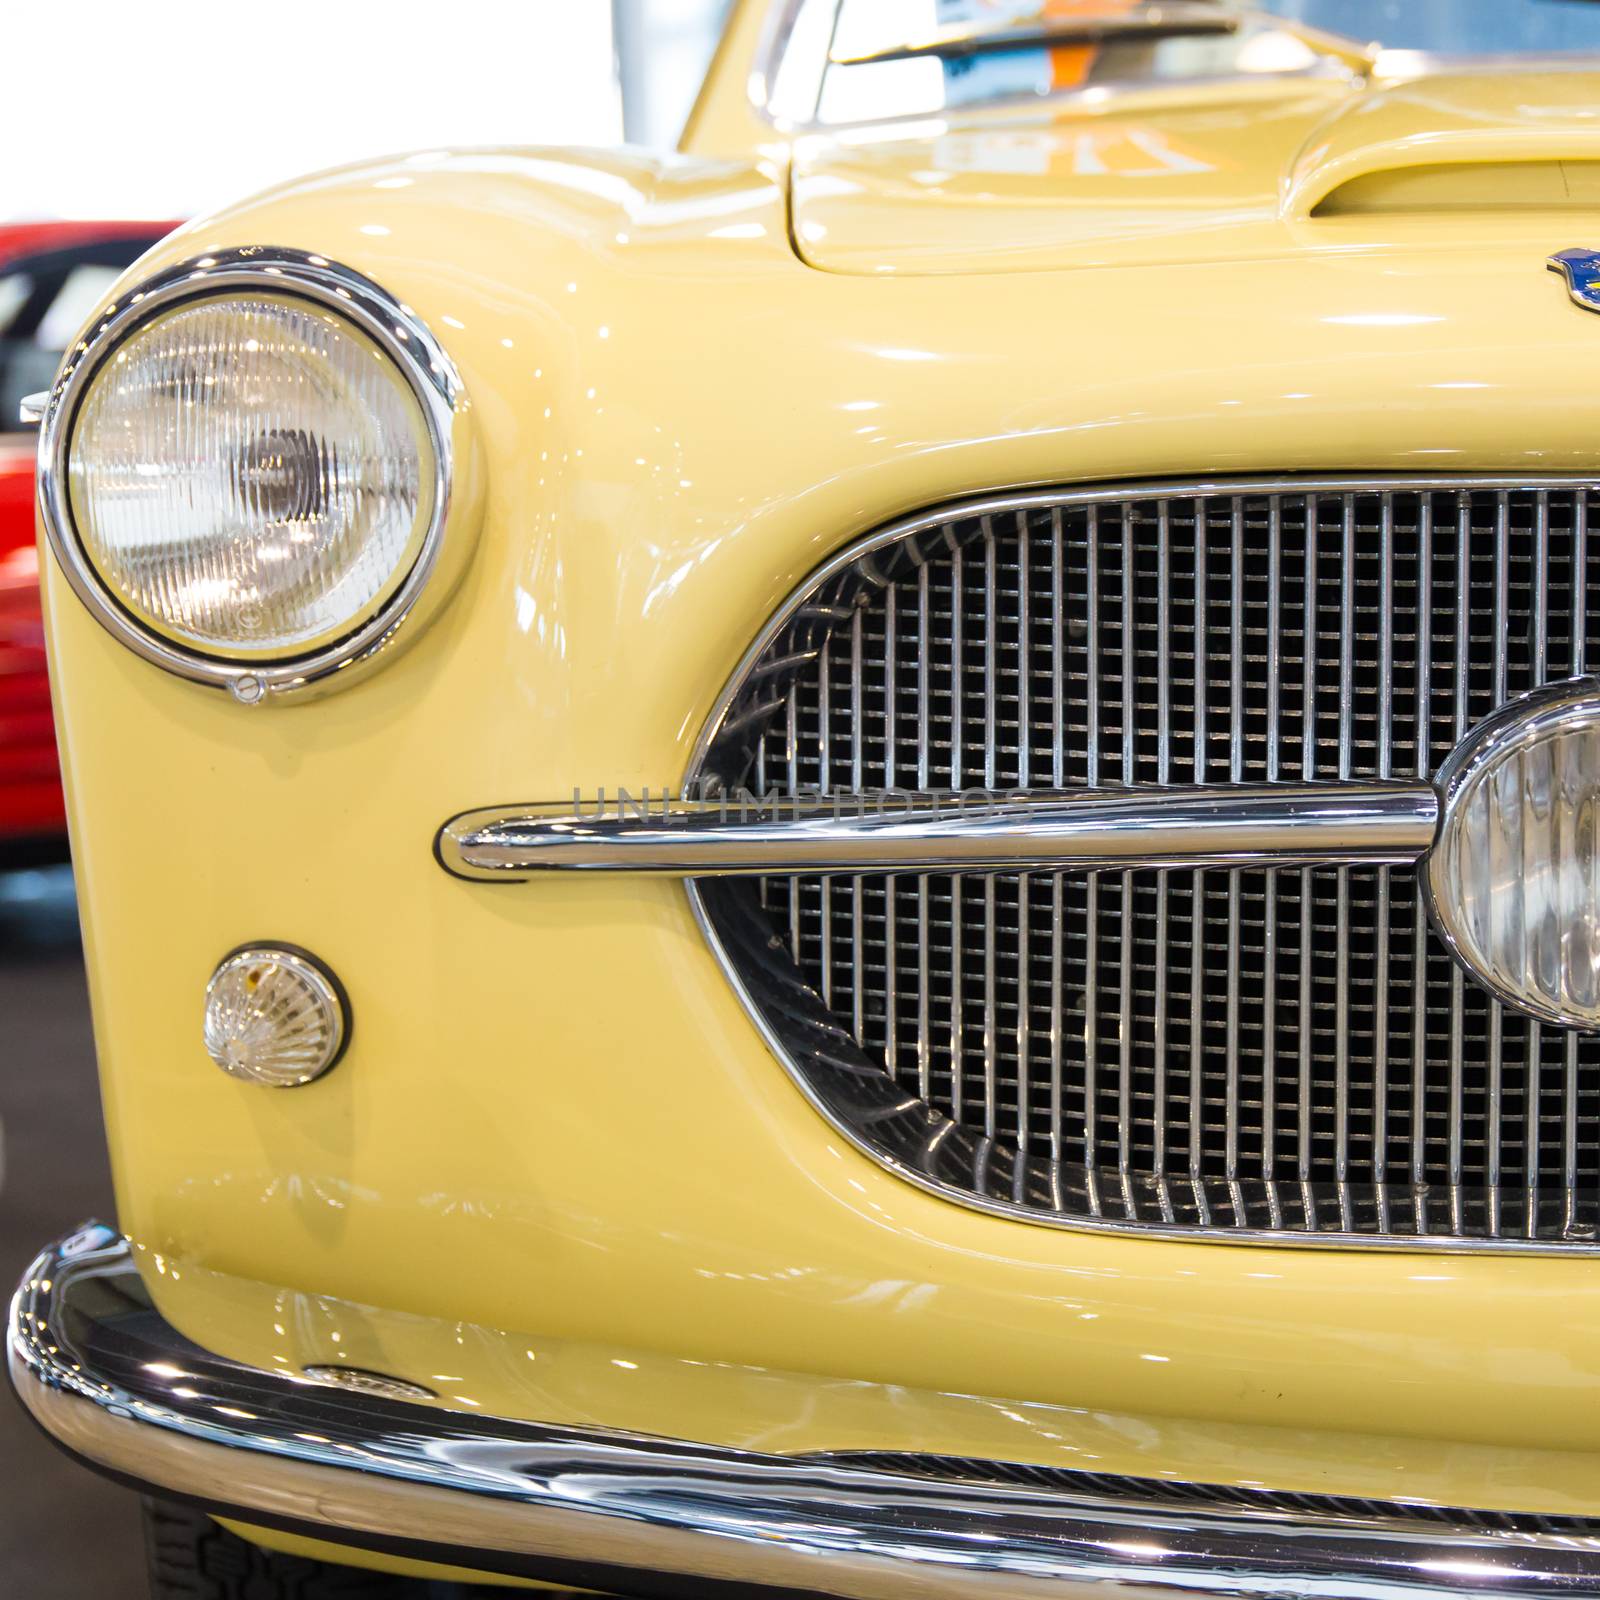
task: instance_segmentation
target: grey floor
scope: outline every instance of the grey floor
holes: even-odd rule
[[[0,875],[0,1124],[5,1144],[0,1190],[0,1293],[6,1297],[38,1245],[87,1217],[113,1218],[110,1183],[104,1146],[84,975],[77,942],[69,878],[58,871]],[[140,1600],[147,1594],[136,1497],[84,1471],[43,1439],[9,1394],[0,1394],[0,1594],[12,1600]]]

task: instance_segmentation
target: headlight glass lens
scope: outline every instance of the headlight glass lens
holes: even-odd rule
[[[395,364],[376,342],[338,313],[287,296],[241,295],[196,301],[151,319],[119,344],[89,384],[74,422],[67,461],[71,504],[80,543],[112,597],[153,631],[186,646],[231,659],[287,659],[335,641],[372,616],[404,581],[419,553],[434,511],[435,458],[420,404]]]
[[[1450,796],[1428,871],[1435,918],[1465,964],[1504,1000],[1540,1018],[1581,1027],[1600,1027],[1600,713],[1508,743],[1502,753],[1482,762]]]

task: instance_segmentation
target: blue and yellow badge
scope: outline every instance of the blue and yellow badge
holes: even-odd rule
[[[1550,258],[1548,264],[1551,271],[1563,272],[1566,276],[1571,297],[1575,303],[1587,310],[1600,313],[1600,251],[1580,248],[1572,248],[1560,252]]]

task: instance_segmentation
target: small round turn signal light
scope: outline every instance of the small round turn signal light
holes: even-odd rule
[[[205,1047],[212,1060],[227,1073],[246,1081],[272,1087],[296,1087],[313,1081],[335,1066],[348,1044],[351,1030],[350,1009],[343,989],[329,969],[303,949],[279,942],[244,945],[224,957],[206,987],[203,1030]]]

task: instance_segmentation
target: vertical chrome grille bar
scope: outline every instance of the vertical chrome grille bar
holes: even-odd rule
[[[952,949],[954,953],[949,1000],[950,1014],[951,1099],[954,1120],[961,1122],[966,1108],[965,1082],[964,1019],[963,982],[964,976],[962,956],[966,946],[962,888],[963,880],[959,873],[949,877],[952,924]]]
[[[1311,869],[1302,869],[1300,876],[1298,1036],[1299,1042],[1297,1097],[1297,1178],[1303,1187],[1309,1184],[1311,1174],[1313,1087],[1312,965],[1311,943],[1314,911],[1314,878]],[[1318,617],[1318,546],[1320,502],[1313,494],[1306,499],[1305,578],[1303,602],[1302,775],[1309,782],[1317,774],[1317,671],[1319,656]]]
[[[963,788],[963,730],[965,721],[964,666],[963,655],[964,637],[964,563],[959,549],[950,565],[951,579],[951,651],[950,696],[951,703],[950,786],[954,792]]]
[[[756,792],[762,796],[768,793],[768,741],[772,730],[763,730],[757,741],[755,760]],[[765,910],[770,909],[770,881],[764,878],[758,884],[758,893],[761,906]]]
[[[1543,1030],[1537,1020],[1527,1020],[1528,1077],[1525,1110],[1526,1235],[1531,1238],[1537,1234],[1541,1172],[1541,1135]],[[1534,547],[1529,600],[1532,612],[1532,677],[1536,687],[1545,684],[1548,674],[1548,645],[1550,496],[1547,491],[1537,492],[1534,503]]]
[[[983,699],[984,721],[983,783],[986,790],[993,792],[996,786],[998,732],[997,725],[999,600],[996,543],[990,517],[983,518],[984,597],[984,638]]]
[[[1100,781],[1100,685],[1103,657],[1100,618],[1100,507],[1087,507],[1086,662],[1087,729],[1085,742],[1087,783],[1094,788]],[[1092,1170],[1096,1163],[1096,1126],[1098,1083],[1098,1009],[1099,879],[1092,873],[1086,881],[1084,1030],[1085,1112],[1085,1166]],[[1062,974],[1064,958],[1063,877],[1058,872],[1052,879],[1051,1059],[1052,1151],[1055,1160],[1061,1160],[1059,1131],[1063,1091],[1063,1047]],[[1065,610],[1063,592],[1063,525],[1058,507],[1052,513],[1054,634],[1056,638],[1054,668],[1055,740],[1053,754],[1054,781],[1058,788],[1064,786],[1065,732],[1062,683],[1062,663],[1065,650]]]
[[[1244,690],[1244,501],[1236,495],[1232,500],[1231,543],[1231,598],[1232,602],[1230,652],[1230,747],[1229,776],[1232,783],[1241,783],[1243,779],[1245,749],[1243,724]]]
[[[916,781],[919,789],[926,791],[930,785],[931,749],[931,672],[932,640],[930,632],[930,570],[926,560],[918,560],[917,581]],[[917,975],[916,998],[918,1094],[925,1101],[931,1098],[932,1050],[929,1005],[929,957],[930,953],[929,918],[930,878],[921,874],[916,881],[917,909]]]
[[[925,561],[918,568],[918,648],[917,683],[917,748],[916,771],[918,789],[925,791],[930,787],[931,738],[930,721],[931,686],[930,681],[932,646],[930,631],[930,573]]]
[[[982,521],[984,573],[984,723],[983,784],[991,794],[996,788],[998,743],[997,725],[999,592],[998,557],[991,517]],[[995,877],[987,873],[982,880],[983,926],[983,1017],[984,1131],[992,1139],[997,1129],[998,1085],[998,1055],[996,973]]]
[[[1196,870],[1191,879],[1191,949],[1190,1000],[1191,1010],[1188,1114],[1189,1118],[1188,1162],[1190,1181],[1198,1188],[1202,1180],[1203,1162],[1204,1042],[1203,1029],[1204,953],[1204,911],[1206,888],[1206,873]]]
[[[898,650],[897,587],[889,584],[884,590],[884,649],[883,654],[885,681],[884,714],[884,755],[885,789],[893,790],[897,783],[898,709],[897,662]],[[858,778],[857,788],[862,787]]]
[[[798,757],[799,747],[798,718],[798,701],[796,687],[791,683],[786,696],[786,765],[788,794],[796,797],[799,793]],[[790,941],[792,958],[798,966],[802,955],[802,914],[798,884],[791,884],[789,897],[790,919]]]
[[[1121,714],[1122,782],[1131,786],[1137,778],[1135,738],[1137,683],[1137,651],[1135,625],[1135,577],[1132,516],[1125,507],[1120,519],[1122,576],[1121,617]]]
[[[1457,743],[1465,734],[1468,724],[1470,590],[1471,586],[1470,541],[1472,522],[1471,495],[1464,490],[1458,494],[1456,567],[1456,606],[1454,648],[1455,670],[1454,697],[1455,705],[1454,736]],[[1452,964],[1451,979],[1448,1185],[1451,1193],[1452,1216],[1457,1216],[1463,1177],[1464,1033],[1464,976],[1458,966]]]
[[[930,998],[929,972],[930,968],[929,907],[930,881],[928,875],[920,875],[917,880],[918,913],[917,924],[919,930],[917,972],[918,1092],[923,1101],[930,1100],[932,1091],[932,1049],[929,1002]]]
[[[1171,655],[1175,644],[1171,611],[1171,503],[1164,499],[1157,503],[1157,616],[1158,728],[1157,783],[1164,786],[1171,782],[1171,742],[1172,696]],[[1154,976],[1153,1013],[1154,1040],[1153,1131],[1156,1170],[1161,1170],[1166,1135],[1168,966],[1169,962],[1168,873],[1160,872],[1155,876],[1156,924],[1153,954]]]
[[[1193,781],[1197,784],[1205,782],[1208,736],[1209,671],[1209,622],[1207,606],[1207,526],[1206,502],[1197,499],[1194,503],[1195,570],[1194,673],[1194,747],[1192,759]]]
[[[1389,974],[1390,970],[1390,880],[1387,870],[1377,873],[1377,957],[1373,988],[1373,1139],[1372,1182],[1377,1186],[1383,1226],[1388,1226],[1385,1184],[1388,1140]],[[1385,780],[1393,776],[1394,577],[1395,496],[1385,492],[1380,499],[1380,597],[1378,693],[1378,775]]]
[[[1342,532],[1338,674],[1340,691],[1338,734],[1337,776],[1342,780],[1351,777],[1353,730],[1351,708],[1354,693],[1353,654],[1355,628],[1354,607],[1356,588],[1356,508],[1353,500],[1347,498],[1342,507]]]
[[[1018,512],[1015,519],[1019,597],[1018,602],[1018,780],[1024,789],[1032,786],[1032,688],[1033,684],[1032,637],[1032,550],[1026,513]],[[1017,958],[1017,1100],[1016,1129],[1019,1150],[1026,1155],[1029,1149],[1031,1096],[1031,1048],[1030,893],[1031,875],[1024,873],[1018,877]]]
[[[994,874],[986,874],[983,878],[984,943],[983,947],[984,1005],[983,1039],[984,1063],[984,1128],[987,1136],[993,1139],[997,1130],[998,1096],[998,1063],[996,926],[995,913],[996,880]]]
[[[832,721],[831,710],[831,675],[833,638],[830,634],[823,643],[819,689],[819,719],[820,725],[818,759],[819,786],[824,793],[831,792]],[[820,880],[821,905],[818,929],[820,944],[821,993],[825,1005],[831,1006],[833,991],[833,921],[832,912],[833,884],[831,878],[825,877]]]
[[[893,791],[897,782],[898,706],[896,672],[898,649],[897,612],[897,588],[891,584],[884,590],[884,766],[886,790]],[[885,931],[885,1058],[891,1077],[899,1077],[898,1004],[898,940],[897,917],[899,885],[891,878],[886,880],[884,891]]]
[[[1302,693],[1302,777],[1310,782],[1316,774],[1317,719],[1316,714],[1316,676],[1318,660],[1318,542],[1320,511],[1319,499],[1313,495],[1306,497],[1305,521],[1305,580],[1303,602],[1303,644],[1304,670]]]
[[[885,1060],[891,1077],[899,1078],[898,986],[898,957],[897,902],[900,885],[892,878],[885,880]]]
[[[1575,497],[1571,589],[1571,674],[1578,677],[1587,671],[1588,495],[1580,490]],[[1575,1221],[1575,1203],[1578,1184],[1578,1072],[1579,1060],[1577,1035],[1570,1032],[1566,1035],[1563,1112],[1562,1117],[1562,1159],[1565,1201],[1564,1228],[1570,1231]]]
[[[1393,775],[1393,725],[1394,619],[1393,596],[1395,568],[1394,557],[1395,509],[1393,494],[1384,493],[1380,501],[1380,556],[1379,633],[1377,759],[1379,777],[1387,779]]]
[[[1168,968],[1169,935],[1168,872],[1161,871],[1156,874],[1156,913],[1153,1017],[1154,1033],[1153,1094],[1153,1120],[1154,1166],[1158,1172],[1162,1170],[1167,1128]]]
[[[1170,594],[1171,573],[1170,528],[1170,506],[1167,500],[1158,501],[1157,572],[1157,682],[1158,686],[1157,783],[1164,786],[1171,782],[1171,656],[1172,640]]]
[[[1489,1005],[1488,1080],[1488,1125],[1485,1137],[1485,1180],[1489,1189],[1490,1232],[1499,1234],[1500,1190],[1502,1176],[1503,1104],[1503,1046],[1504,1014],[1499,1002],[1492,1000]],[[1493,703],[1498,708],[1506,699],[1509,616],[1509,559],[1510,519],[1509,496],[1503,491],[1496,494],[1495,517],[1493,628]]]
[[[1548,491],[1540,491],[1535,495],[1534,512],[1534,553],[1531,577],[1532,637],[1532,675],[1536,686],[1543,685],[1547,678],[1548,642],[1548,590],[1550,499]]]
[[[1263,1176],[1271,1182],[1276,1168],[1277,974],[1276,873],[1266,873],[1263,885],[1263,983],[1261,1156]],[[1269,500],[1268,553],[1268,612],[1266,766],[1267,782],[1277,782],[1280,776],[1280,755],[1285,735],[1281,724],[1280,685],[1283,666],[1281,620],[1283,500],[1276,494]],[[1273,1227],[1281,1226],[1275,1188],[1271,1193]]]
[[[1098,1058],[1097,1030],[1099,995],[1098,949],[1099,939],[1098,902],[1098,876],[1089,874],[1086,883],[1084,1022],[1085,1038],[1085,1080],[1084,1165],[1093,1170],[1097,1159]],[[1052,1154],[1056,1160],[1062,1159],[1060,1134],[1063,1099],[1063,1048],[1062,977],[1065,942],[1062,873],[1052,875],[1052,942],[1051,1007],[1053,1023],[1051,1041]]]
[[[1419,1192],[1426,1179],[1427,980],[1429,952],[1429,932],[1425,905],[1419,892],[1415,904],[1412,957],[1411,1183]],[[1425,491],[1420,498],[1418,533],[1417,668],[1417,719],[1415,776],[1427,780],[1432,774],[1432,684],[1431,680],[1433,596],[1432,579],[1433,541],[1433,497]],[[1420,1218],[1425,1214],[1420,1196],[1416,1200]]]
[[[1134,528],[1131,509],[1124,506],[1120,519],[1122,574],[1122,762],[1124,784],[1132,785],[1137,778],[1135,743],[1138,651],[1136,643]],[[1129,1166],[1129,1125],[1128,1110],[1132,1086],[1132,1017],[1133,1005],[1132,938],[1133,874],[1121,874],[1119,977],[1118,1169],[1126,1173]]]
[[[1191,1183],[1199,1190],[1202,1168],[1204,1053],[1202,993],[1204,988],[1203,911],[1206,876],[1198,871],[1191,877],[1190,930],[1188,1108],[1188,1170]],[[1209,728],[1208,724],[1210,660],[1207,573],[1208,551],[1208,502],[1198,499],[1194,505],[1195,555],[1195,738],[1192,776],[1197,784],[1207,780]]]
[[[853,1032],[858,1043],[865,1043],[865,1003],[867,994],[864,931],[864,879],[858,876],[846,880],[851,906],[851,957],[849,965]]]
[[[1130,1110],[1132,1095],[1132,1037],[1133,1017],[1132,944],[1133,918],[1132,914],[1134,879],[1130,872],[1122,875],[1122,906],[1120,918],[1119,997],[1119,1070],[1117,1095],[1118,1125],[1118,1167],[1121,1172],[1129,1171],[1131,1127]]]
[[[1337,871],[1335,982],[1335,1176],[1342,1203],[1350,1175],[1349,935],[1349,869],[1341,866]],[[1348,780],[1352,770],[1352,728],[1354,617],[1356,578],[1356,506],[1348,496],[1343,504],[1342,529],[1339,646],[1338,778]]]
[[[1088,787],[1099,785],[1100,708],[1099,686],[1100,670],[1098,506],[1089,507],[1087,513],[1087,540],[1086,629],[1087,636],[1085,753]],[[1052,784],[1058,790],[1065,786],[1066,723],[1064,693],[1064,670],[1067,645],[1063,573],[1063,529],[1060,507],[1052,509],[1052,699],[1053,715]]]
[[[1266,679],[1266,778],[1269,783],[1278,781],[1281,774],[1281,752],[1283,741],[1280,702],[1282,667],[1281,613],[1282,563],[1282,497],[1274,495],[1269,502],[1268,517],[1267,650]]]
[[[1031,562],[1025,515],[1019,513],[1016,520],[1018,584],[1018,661],[1017,682],[1018,708],[1017,763],[1018,783],[1025,789],[1032,787],[1032,756],[1031,707],[1032,685]]]
[[[1579,1060],[1577,1035],[1569,1031],[1566,1036],[1562,1136],[1562,1156],[1564,1187],[1564,1231],[1570,1232],[1575,1222],[1575,1211],[1578,1188],[1578,1164]]]
[[[1579,492],[1574,509],[1572,600],[1572,675],[1579,676],[1587,672],[1586,659],[1588,557],[1588,516],[1587,495]]]
[[[1228,873],[1226,1010],[1227,1024],[1224,1147],[1225,1176],[1230,1183],[1237,1179],[1240,1076],[1239,1008],[1240,1001],[1239,950],[1239,873]],[[1231,508],[1231,597],[1232,603],[1230,665],[1230,782],[1242,782],[1245,762],[1244,709],[1244,654],[1246,577],[1244,549],[1245,503],[1242,496],[1233,496]]]
[[[1017,961],[1018,965],[1017,1022],[1017,1134],[1019,1150],[1026,1154],[1029,1148],[1031,1095],[1031,996],[1030,953],[1031,875],[1024,873],[1018,879]]]
[[[1505,702],[1507,678],[1507,648],[1509,625],[1509,556],[1510,516],[1508,495],[1503,491],[1496,494],[1495,519],[1493,624],[1493,703],[1496,708]]]
[[[859,605],[853,611],[850,630],[851,790],[858,795],[863,788],[863,754],[866,729],[863,714],[863,609]],[[853,1032],[858,1043],[865,1043],[866,969],[864,935],[863,880],[857,877],[849,880],[851,915],[850,974]]]
[[[863,635],[864,621],[862,608],[858,606],[853,612],[850,631],[851,641],[851,729],[850,733],[851,753],[851,788],[853,793],[861,793],[863,785],[863,757],[865,734],[863,711]]]
[[[825,793],[829,792],[831,784],[831,761],[832,751],[831,680],[833,636],[829,635],[822,644],[818,696],[819,733],[818,746],[818,781],[820,789]]]

